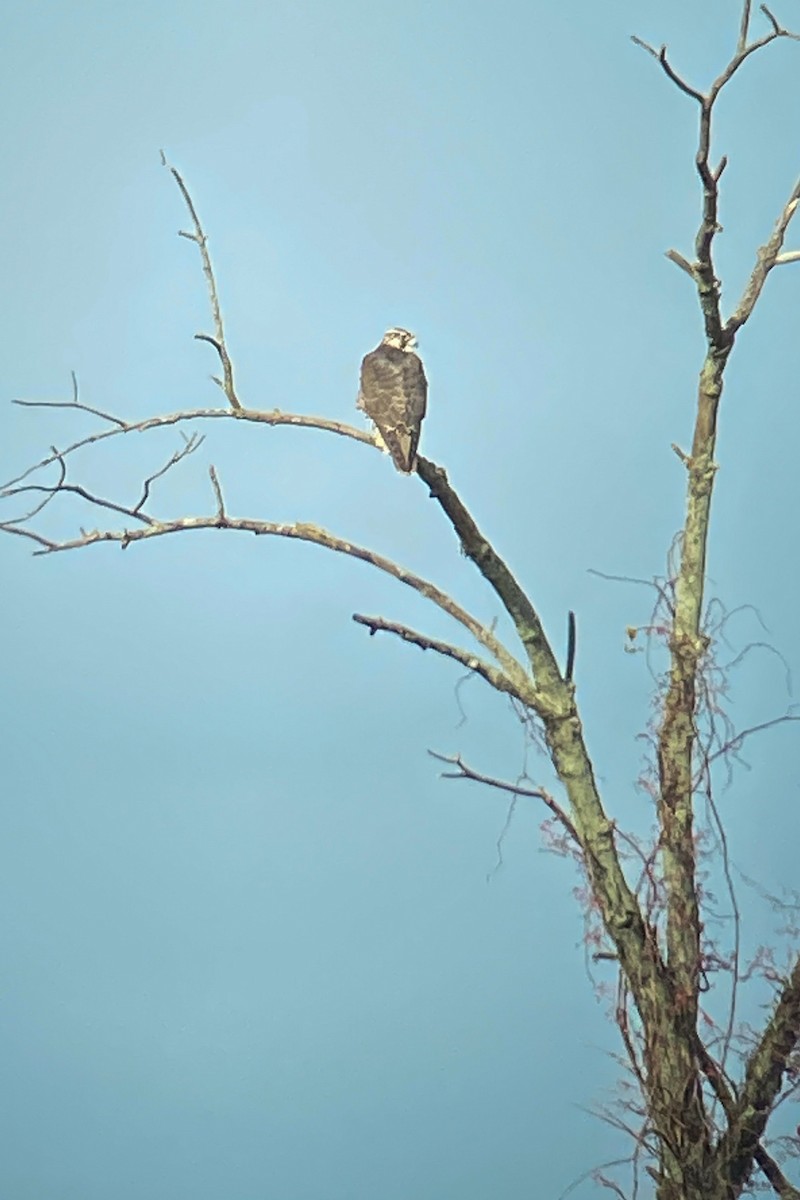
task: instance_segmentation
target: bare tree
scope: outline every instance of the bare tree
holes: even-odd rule
[[[0,524],[3,531],[35,542],[37,554],[51,554],[112,541],[120,546],[203,527],[300,540],[364,561],[423,595],[469,633],[469,646],[445,642],[383,616],[353,615],[372,635],[385,632],[456,662],[511,698],[526,726],[545,747],[561,786],[561,794],[484,775],[458,757],[436,756],[446,765],[445,775],[536,798],[547,807],[551,846],[574,860],[583,876],[585,913],[592,961],[616,972],[613,1011],[621,1038],[625,1083],[619,1103],[603,1115],[632,1138],[630,1189],[636,1196],[645,1169],[654,1181],[657,1200],[730,1200],[747,1192],[770,1189],[784,1200],[798,1200],[800,1193],[783,1171],[787,1162],[800,1157],[800,1134],[770,1137],[769,1121],[780,1105],[800,1091],[800,959],[793,950],[782,968],[764,951],[745,964],[739,950],[739,914],[723,829],[714,800],[711,765],[734,755],[752,730],[735,731],[717,702],[719,671],[714,649],[722,623],[705,597],[706,561],[715,478],[718,417],[729,356],[774,267],[800,260],[800,251],[784,251],[786,233],[800,201],[800,181],[788,197],[736,304],[726,317],[714,257],[720,189],[727,159],[712,160],[712,126],[716,101],[748,58],[780,38],[794,38],[764,4],[767,33],[751,38],[751,0],[744,0],[736,53],[705,92],[695,88],[677,72],[666,50],[634,38],[700,113],[695,163],[701,186],[701,215],[691,260],[672,248],[666,256],[690,278],[699,299],[705,337],[691,450],[674,449],[686,470],[685,523],[670,552],[665,579],[656,583],[656,608],[649,626],[628,633],[662,642],[668,654],[668,669],[659,681],[657,716],[651,726],[656,834],[648,846],[619,828],[603,802],[584,737],[572,674],[576,626],[571,618],[568,657],[562,670],[533,602],[480,529],[442,467],[420,456],[415,471],[448,520],[463,554],[473,562],[512,620],[520,645],[512,649],[438,586],[371,549],[358,546],[316,525],[237,517],[228,512],[218,472],[210,468],[211,506],[207,516],[160,519],[149,508],[157,481],[196,451],[203,439],[191,432],[165,463],[146,477],[133,504],[96,493],[70,477],[71,463],[78,450],[153,429],[220,420],[313,428],[375,448],[373,436],[349,424],[302,414],[248,408],[237,390],[204,230],[181,173],[165,161],[188,209],[192,228],[183,234],[199,249],[211,304],[213,333],[196,335],[214,348],[225,407],[171,412],[132,423],[83,403],[74,378],[72,399],[62,402],[16,401],[33,407],[60,407],[90,413],[104,423],[97,431],[47,455],[5,485],[2,497],[29,510]],[[726,953],[705,933],[703,868],[711,856],[721,865],[734,915],[734,949]],[[45,534],[37,520],[55,500],[77,496],[106,524],[59,541]],[[774,993],[770,1014],[760,1032],[737,1023],[737,989],[757,974]],[[726,1019],[710,1016],[706,993],[723,991]],[[595,1181],[625,1195],[609,1168],[597,1168]]]

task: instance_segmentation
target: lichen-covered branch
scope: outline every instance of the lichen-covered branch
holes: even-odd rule
[[[483,535],[439,467],[423,458],[418,460],[418,472],[450,520],[466,555],[472,559],[504,604],[527,651],[536,684],[536,712],[540,716],[555,771],[569,798],[569,819],[583,854],[586,870],[605,926],[616,948],[640,1014],[662,1055],[674,1062],[679,1056],[678,1035],[672,985],[661,959],[655,932],[646,922],[637,899],[625,877],[615,842],[614,829],[603,807],[575,701],[574,686],[562,679],[536,610],[502,559]]]
[[[762,8],[772,28],[762,37],[749,43],[750,4],[745,2],[736,53],[705,94],[689,86],[671,66],[664,46],[659,52],[639,41],[656,58],[670,79],[699,105],[699,133],[695,163],[701,184],[701,218],[695,241],[695,262],[686,265],[696,285],[706,339],[706,355],[700,374],[691,454],[682,456],[687,472],[687,498],[669,641],[670,665],[657,742],[660,842],[667,899],[666,947],[676,1015],[685,1036],[677,1039],[677,1057],[660,1053],[651,1028],[646,1030],[651,1111],[665,1151],[659,1196],[679,1195],[678,1186],[686,1195],[715,1194],[708,1174],[711,1152],[698,1073],[701,1062],[691,1048],[697,1025],[702,955],[694,822],[695,755],[697,746],[696,717],[699,679],[709,642],[702,629],[710,515],[716,469],[715,456],[718,415],[725,371],[737,330],[747,320],[781,249],[799,194],[796,187],[766,247],[761,250],[751,280],[733,317],[725,323],[721,308],[721,290],[714,263],[714,242],[719,230],[719,183],[727,162],[724,155],[715,167],[711,166],[712,122],[716,99],[748,57],[780,36],[789,36],[766,7]],[[751,1168],[763,1125],[743,1151],[743,1179]],[[716,1158],[712,1174],[721,1188],[725,1184]],[[682,255],[669,254],[683,266]]]
[[[727,1167],[727,1172],[733,1186],[741,1185],[748,1177],[752,1161],[781,1088],[789,1057],[800,1042],[800,959],[798,959],[789,977],[785,980],[774,1009],[760,1040],[747,1061],[744,1083],[739,1092],[727,1132],[720,1145],[719,1152]]]
[[[459,539],[464,554],[474,562],[480,572],[493,589],[511,618],[526,651],[539,692],[547,693],[562,681],[555,657],[544,632],[541,621],[533,605],[505,563],[491,544],[480,531],[476,523],[450,484],[444,469],[427,459],[419,457],[417,463],[418,474],[449,519]]]
[[[672,1012],[669,1003],[670,990],[653,930],[647,927],[638,902],[625,877],[614,840],[614,829],[603,807],[577,709],[574,686],[562,677],[534,606],[493,546],[488,542],[450,484],[444,470],[428,460],[418,458],[418,473],[446,514],[460,540],[463,549],[495,591],[511,617],[526,650],[536,685],[535,710],[541,719],[555,771],[569,797],[569,817],[584,857],[587,872],[605,925],[615,945],[643,1019],[652,1020],[660,1008],[659,1035],[663,1046],[673,1042]]]

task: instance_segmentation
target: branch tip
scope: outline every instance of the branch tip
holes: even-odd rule
[[[214,339],[208,335],[195,335],[202,340],[208,341],[216,348],[223,370],[223,380],[221,386],[232,409],[241,410],[242,406],[238,398],[235,387],[233,366],[227,347],[215,275],[208,249],[207,238],[189,190],[182,176],[175,167],[168,164],[164,158],[164,165],[168,167],[180,191],[192,221],[194,232],[180,231],[180,235],[193,241],[197,244],[201,257],[203,271],[205,276],[215,332]]]
[[[217,505],[217,515],[221,522],[226,516],[224,501],[218,476],[214,464],[209,464],[209,475]]]
[[[687,259],[675,249],[668,249],[665,253],[665,257],[672,262],[682,270],[689,275],[692,280],[696,280],[696,273],[695,269]]]
[[[775,37],[778,37],[784,35],[786,31],[780,26],[776,18],[765,3],[760,4],[760,10],[766,17],[772,25]]]

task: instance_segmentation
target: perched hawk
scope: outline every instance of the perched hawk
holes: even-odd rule
[[[421,360],[416,352],[417,340],[413,334],[403,328],[392,328],[385,333],[379,346],[365,356],[361,364],[360,387],[357,405],[374,423],[378,441],[390,453],[396,467],[400,472],[408,474],[414,471],[422,421],[426,413],[427,381]]]

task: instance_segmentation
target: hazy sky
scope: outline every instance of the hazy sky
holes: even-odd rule
[[[502,794],[442,779],[427,750],[462,754],[478,769],[514,778],[524,765],[524,733],[508,705],[446,661],[354,626],[352,612],[377,613],[459,641],[459,631],[417,596],[366,566],[304,545],[201,532],[133,547],[34,559],[21,539],[0,539],[4,606],[1,699],[4,736],[0,881],[1,1195],[9,1200],[415,1200],[552,1197],[626,1145],[584,1110],[614,1093],[616,1040],[586,975],[575,871],[543,849],[538,808],[520,803],[492,878],[508,806]],[[186,176],[209,234],[243,402],[354,420],[359,358],[396,322],[418,331],[432,390],[423,440],[531,593],[560,654],[570,607],[579,617],[578,695],[608,810],[623,822],[647,828],[647,800],[638,788],[652,685],[644,655],[625,654],[625,626],[650,619],[652,592],[599,579],[589,569],[647,579],[659,574],[682,512],[684,472],[670,444],[689,445],[702,333],[691,282],[662,256],[671,245],[690,257],[698,216],[694,109],[628,36],[669,43],[676,66],[705,87],[735,46],[740,6],[735,0],[491,5],[342,0],[47,4],[9,3],[0,47],[3,328],[0,479],[98,425],[85,415],[12,408],[11,398],[67,399],[74,369],[85,402],[127,418],[220,403],[212,351],[192,336],[211,327],[200,267],[175,185],[158,161],[161,147]],[[776,271],[732,358],[722,414],[710,591],[731,611],[721,661],[768,642],[796,674],[800,265]],[[320,432],[210,423],[203,448],[155,492],[159,516],[211,512],[207,464],[216,463],[233,514],[319,523],[431,577],[487,622],[501,614],[419,480],[400,478],[381,454]],[[717,153],[728,153],[718,250],[729,310],[798,173],[800,47],[787,41],[751,61],[719,107]],[[796,882],[798,798],[796,732],[787,725],[751,743],[720,803],[739,867],[775,889]],[[131,503],[140,480],[181,444],[176,429],[99,446],[75,459],[76,479]],[[781,714],[792,702],[780,657],[755,648],[731,673],[724,706],[739,728]],[[99,520],[65,503],[47,525],[63,535]],[[749,945],[772,938],[763,912],[748,933]],[[535,750],[527,766],[537,783],[552,782]],[[800,25],[792,0],[777,15]]]

